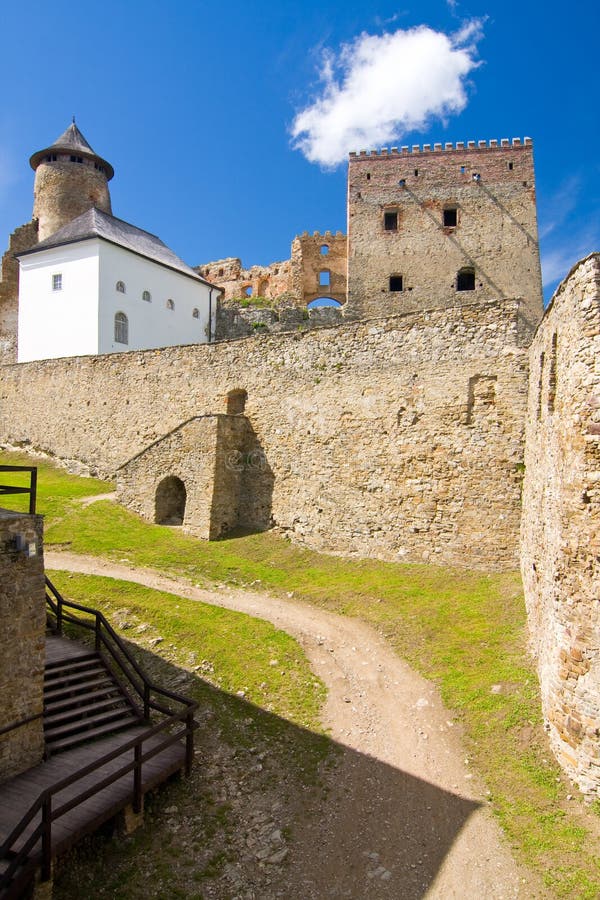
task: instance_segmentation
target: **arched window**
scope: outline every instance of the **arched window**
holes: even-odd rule
[[[243,290],[245,296],[248,297],[252,296],[253,292],[253,289],[251,285],[247,285]]]
[[[116,291],[122,293],[126,293],[126,287],[124,282],[120,280],[116,282]]]
[[[172,310],[176,309],[175,308],[175,304],[173,300],[174,299],[169,298],[168,300],[167,298],[166,305],[167,309]]]
[[[342,308],[342,304],[338,301],[334,299],[329,297],[324,296],[322,297],[318,297],[308,303],[307,306],[308,309],[312,309],[325,307]]]
[[[123,344],[128,344],[128,319],[125,313],[121,312],[116,312],[114,319],[114,341]]]
[[[194,308],[192,312],[192,316],[196,319],[200,318],[199,317],[199,310],[198,308]]]
[[[144,290],[142,293],[142,300],[145,301],[150,302],[151,300],[151,294],[148,290]]]
[[[475,290],[475,273],[473,268],[466,267],[459,270],[457,274],[456,285],[456,291],[471,291]]]
[[[329,253],[329,247],[327,244],[323,244],[320,248],[320,254],[323,255],[328,255]]]

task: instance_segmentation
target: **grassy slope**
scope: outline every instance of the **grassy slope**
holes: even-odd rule
[[[57,510],[46,532],[47,544],[68,544],[73,551],[101,555],[180,574],[200,583],[228,582],[293,596],[338,612],[359,617],[380,629],[405,659],[439,684],[446,704],[456,712],[466,727],[469,754],[489,785],[493,809],[522,858],[541,874],[558,897],[597,898],[600,894],[600,864],[598,858],[598,821],[577,799],[566,801],[569,788],[551,756],[542,728],[537,678],[526,652],[526,623],[520,583],[517,574],[491,575],[438,568],[351,560],[321,555],[292,545],[273,534],[254,535],[211,544],[197,541],[175,530],[149,525],[111,503],[101,501],[84,509],[65,500],[62,518]]]

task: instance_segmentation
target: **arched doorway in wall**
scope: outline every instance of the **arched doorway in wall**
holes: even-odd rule
[[[321,296],[314,299],[307,304],[308,309],[312,309],[316,308],[325,307],[341,308],[342,304],[338,301],[330,297],[325,296]]]
[[[175,476],[167,476],[157,486],[155,497],[155,523],[162,525],[181,526],[184,520],[186,501],[186,489],[182,480]]]

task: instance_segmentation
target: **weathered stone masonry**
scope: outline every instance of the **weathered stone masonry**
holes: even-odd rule
[[[600,253],[581,261],[559,288],[539,328],[530,351],[531,372],[526,443],[521,562],[532,644],[538,662],[544,713],[555,752],[565,769],[584,791],[597,791],[600,784],[600,297]]]
[[[0,632],[3,636],[0,660],[0,780],[19,773],[40,762],[44,749],[43,724],[40,716],[43,706],[43,688],[45,649],[45,592],[42,547],[42,521],[40,516],[24,515],[0,509]],[[16,537],[36,544],[38,554],[30,558],[17,548]]]
[[[513,301],[365,321],[302,334],[268,335],[258,340],[49,361],[5,367],[1,370],[0,439],[14,443],[28,442],[63,459],[77,459],[111,475],[125,461],[190,418],[224,412],[227,392],[237,389],[247,390],[246,415],[273,479],[270,518],[284,531],[315,548],[391,559],[425,561],[498,569],[517,566],[522,451],[527,379],[527,353],[519,344],[519,302]],[[250,498],[241,517],[252,514]]]

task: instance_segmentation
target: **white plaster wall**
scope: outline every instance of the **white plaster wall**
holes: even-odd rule
[[[200,282],[103,240],[100,244],[100,284],[99,353],[110,353],[130,350],[149,349],[175,345],[208,342],[209,288]],[[114,316],[119,311],[128,315],[128,345],[114,342]],[[116,281],[124,281],[126,288],[124,295],[116,290]],[[142,296],[144,290],[150,291],[151,301],[143,301]],[[174,301],[175,310],[169,310],[166,303],[169,298]],[[199,318],[193,318],[193,308],[199,309]],[[213,313],[217,293],[213,289]]]
[[[98,343],[98,315],[99,241],[95,239],[35,253],[20,259],[18,334],[18,362],[97,353]],[[62,274],[62,289],[57,291],[52,290],[52,274]]]

